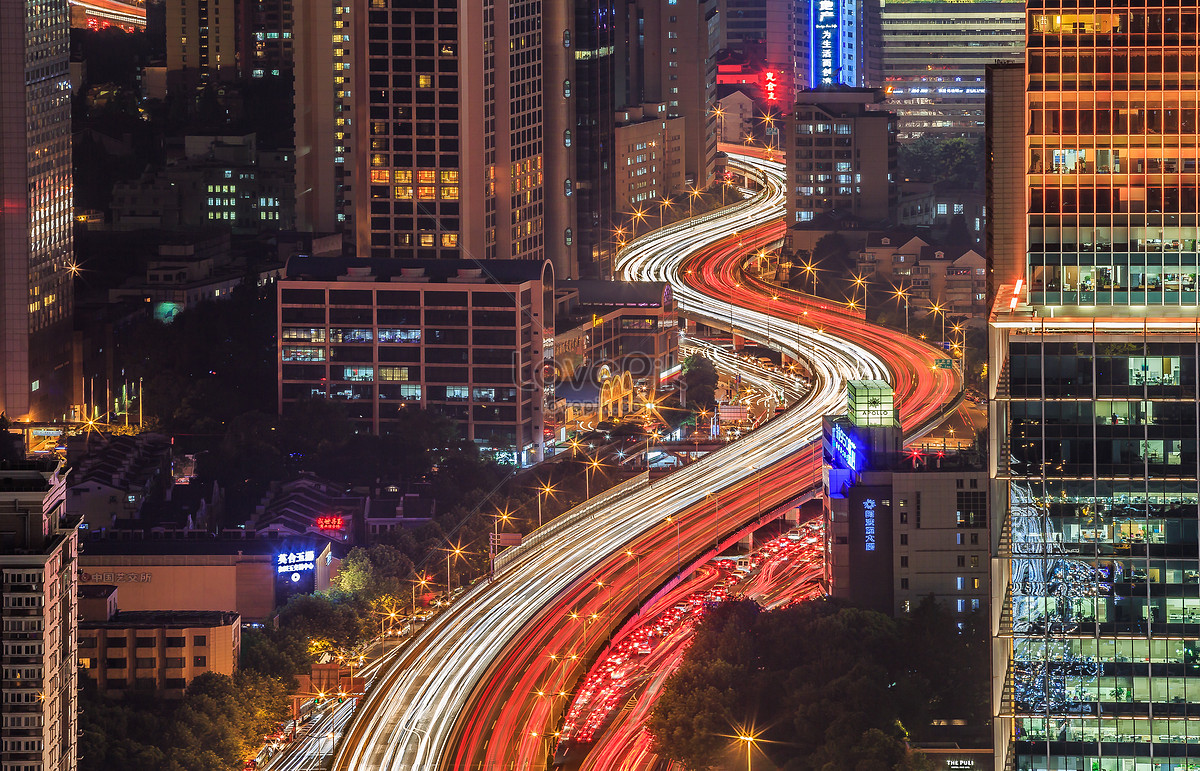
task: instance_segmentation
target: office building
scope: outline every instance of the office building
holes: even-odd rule
[[[900,428],[896,421],[891,387],[881,381],[851,381],[848,385],[849,415],[824,418],[826,560],[822,585],[830,595],[895,616],[909,612],[929,596],[957,615],[986,608],[988,593],[988,558],[987,473],[979,453],[912,449],[902,452]]]
[[[897,153],[894,114],[873,107],[883,102],[881,90],[831,86],[799,93],[793,114],[785,120],[784,142],[787,153],[789,187],[787,221],[789,225],[808,222],[821,215],[834,214],[853,217],[867,223],[890,220],[895,211],[897,196],[894,178]]]
[[[660,102],[618,112],[612,143],[615,148],[615,184],[618,210],[623,213],[642,212],[661,215],[660,207],[680,204],[686,199],[684,161],[686,153],[684,140],[685,120],[681,117],[668,117],[666,105]]]
[[[238,45],[239,29],[239,3],[235,0],[190,0],[166,3],[167,47],[167,70],[170,87],[189,88],[207,80],[232,81],[241,76]]]
[[[73,771],[77,766],[76,632],[77,628],[78,521],[65,518],[66,474],[64,468],[40,463],[0,467],[0,618],[0,696],[3,736],[0,746],[0,770]]]
[[[0,225],[0,412],[12,419],[61,419],[67,411],[69,398],[70,333],[72,301],[72,171],[69,76],[69,20],[66,0],[42,1],[19,0],[0,3],[0,198],[5,203]]]
[[[292,258],[279,290],[279,401],[281,413],[300,398],[332,398],[344,403],[360,430],[387,434],[398,413],[409,405],[441,413],[458,423],[462,435],[502,462],[525,465],[542,459],[545,343],[553,339],[554,272],[549,262],[529,260],[437,260]]]
[[[242,7],[243,19],[240,46],[243,68],[251,78],[278,77],[289,77],[294,64],[293,0],[245,0]]]
[[[82,675],[92,680],[101,694],[114,695],[130,690],[153,691],[169,698],[181,698],[188,684],[199,675],[210,672],[232,676],[236,670],[240,652],[241,619],[237,613],[216,611],[119,611],[118,586],[95,584],[80,587],[79,666]]]
[[[517,259],[538,260],[555,255],[547,252],[544,233],[543,50],[542,0],[496,0],[485,8],[467,0],[439,0],[434,3],[393,4],[390,8],[367,8],[365,37],[350,43],[355,54],[356,100],[365,104],[366,116],[358,108],[351,131],[361,154],[369,157],[369,177],[353,180],[354,228],[359,256],[421,258]],[[572,87],[568,80],[554,86],[569,94]]]
[[[1027,4],[1023,175],[1027,209],[1024,271],[999,275],[990,326],[991,464],[996,531],[993,590],[995,743],[997,768],[1181,771],[1200,762],[1200,674],[1200,550],[1197,545],[1200,463],[1197,445],[1200,330],[1196,277],[1200,273],[1197,102],[1198,17],[1196,5],[1119,6],[1037,1]]]
[[[996,297],[996,276],[1011,278],[1024,274],[1026,239],[1025,177],[1024,104],[1025,75],[1023,61],[1010,63],[989,65],[986,70],[986,104],[985,158],[989,159],[985,173],[985,252],[988,256],[987,307],[991,309]]]
[[[889,94],[889,108],[897,113],[899,138],[903,140],[926,136],[982,138],[984,131],[986,81],[985,68],[994,62],[1019,59],[1022,54],[1025,4],[1016,0],[988,0],[966,3],[941,0],[913,2],[891,0],[883,4],[881,18],[883,83]]]

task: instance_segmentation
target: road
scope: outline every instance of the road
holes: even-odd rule
[[[336,769],[503,768],[545,758],[548,727],[563,704],[535,695],[549,683],[571,683],[620,620],[637,610],[644,596],[675,574],[687,556],[701,554],[714,539],[734,531],[819,483],[819,463],[813,451],[822,415],[844,410],[844,381],[859,378],[889,378],[888,358],[898,367],[897,388],[905,415],[920,422],[940,409],[937,380],[925,370],[938,351],[909,339],[885,341],[883,357],[841,335],[846,328],[874,345],[881,344],[879,330],[800,297],[768,302],[746,286],[738,288],[735,326],[754,337],[811,362],[813,388],[801,404],[751,434],[654,483],[628,486],[609,501],[589,503],[535,533],[505,561],[493,582],[479,584],[431,624],[381,674],[349,728],[333,762]],[[745,251],[779,238],[769,232],[782,213],[782,170],[745,156],[745,167],[766,166],[764,189],[750,200],[649,234],[631,243],[622,256],[622,266],[632,277],[671,280],[689,313],[719,319],[724,268],[710,273],[707,265],[729,266],[736,276]],[[793,339],[771,315],[793,304],[806,308],[822,323],[837,324],[839,336],[799,327]],[[701,268],[694,286],[681,280],[685,263]],[[734,227],[751,227],[741,238],[727,235]]]

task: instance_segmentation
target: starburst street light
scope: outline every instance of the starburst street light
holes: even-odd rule
[[[895,286],[894,284],[891,294],[896,298],[898,302],[902,300],[905,308],[905,332],[909,335],[909,291],[902,286]]]
[[[542,514],[542,500],[544,495],[552,495],[556,491],[555,487],[547,482],[538,487],[538,526],[541,527],[543,519]]]

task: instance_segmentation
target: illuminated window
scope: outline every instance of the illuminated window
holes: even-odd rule
[[[458,235],[455,233],[446,233],[441,235],[441,243],[443,247],[456,247],[458,244]]]
[[[433,86],[433,79],[431,74],[419,74],[417,80],[417,85],[421,88],[429,88]]]
[[[456,186],[442,186],[442,200],[459,200],[459,188]]]
[[[418,200],[436,200],[436,188],[432,186],[422,186],[418,188]]]
[[[371,162],[371,166],[382,166],[386,165],[386,162],[384,156],[380,154],[372,155]]]
[[[420,184],[434,184],[436,181],[436,170],[423,169],[418,171],[418,180]]]
[[[413,199],[413,187],[410,185],[396,185],[394,192],[394,198],[402,200],[409,200]]]
[[[459,172],[456,170],[443,170],[440,174],[442,184],[458,184],[459,180]]]
[[[420,246],[425,247],[430,247],[434,246],[434,235],[432,234],[424,233],[419,235],[419,240]]]
[[[398,170],[394,172],[394,182],[401,184],[411,184],[413,181],[413,172],[410,170]]]
[[[391,181],[391,175],[390,171],[381,169],[371,169],[371,182],[376,183],[389,184]]]
[[[409,380],[409,368],[398,366],[381,366],[379,369],[379,379],[382,381],[405,381]]]

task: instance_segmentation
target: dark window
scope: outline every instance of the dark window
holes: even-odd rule
[[[194,656],[194,666],[199,667],[207,667],[207,657],[203,655]]]
[[[965,556],[960,554],[957,558],[957,567],[965,567],[966,563]]]
[[[184,657],[170,657],[165,659],[165,666],[169,668],[181,668],[185,666],[185,661]]]
[[[182,678],[167,678],[164,683],[165,688],[170,689],[182,689],[186,687],[186,680]]]
[[[900,534],[900,545],[908,545],[908,534]]]
[[[322,289],[283,289],[281,293],[281,302],[284,304],[310,304],[325,305],[325,291]]]
[[[909,589],[909,578],[900,578],[900,589]]]
[[[173,636],[171,637],[167,637],[165,641],[167,647],[182,647],[185,645],[186,641],[185,637],[181,636]]]
[[[283,308],[281,312],[282,323],[308,323],[323,324],[325,320],[325,308]]]
[[[122,648],[127,647],[127,639],[124,637],[109,637],[107,640],[107,646],[110,648]]]
[[[127,659],[123,658],[107,658],[105,661],[105,667],[109,669],[126,669]]]
[[[908,567],[908,557],[903,555],[900,559],[900,566],[905,568]]]
[[[193,638],[193,645],[200,647],[207,647],[207,635],[195,635]]]
[[[372,290],[340,290],[334,289],[329,292],[329,305],[373,305]]]
[[[154,638],[144,637],[137,637],[135,645],[138,648],[151,648],[155,647],[156,642]]]

